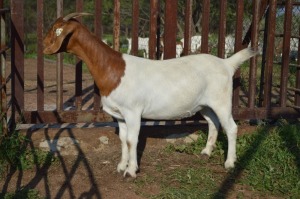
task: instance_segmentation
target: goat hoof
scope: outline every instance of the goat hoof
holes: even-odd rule
[[[229,169],[227,170],[232,169],[236,166],[234,166],[234,161],[228,161],[228,159],[225,163],[225,169]]]
[[[201,155],[205,156],[210,157],[211,153],[211,151],[209,151],[209,150],[205,148],[205,150],[204,148],[201,152]]]
[[[136,173],[134,172],[130,172],[129,170],[127,170],[125,171],[124,172],[123,176],[124,178],[129,177],[136,178]]]
[[[117,171],[120,173],[125,171],[127,167],[127,164],[125,164],[119,163],[117,167]]]

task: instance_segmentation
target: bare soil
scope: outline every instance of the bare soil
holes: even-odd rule
[[[63,156],[56,152],[57,160],[51,164],[47,163],[40,166],[36,165],[31,169],[22,171],[12,169],[8,170],[6,175],[0,181],[1,193],[12,192],[25,188],[37,189],[41,195],[47,198],[94,198],[115,199],[120,198],[133,199],[146,198],[160,193],[162,188],[159,182],[154,182],[150,179],[163,179],[163,175],[168,175],[170,170],[180,167],[187,167],[193,165],[195,158],[204,158],[199,156],[177,153],[171,156],[167,153],[165,153],[165,149],[168,144],[165,137],[172,134],[191,134],[200,129],[205,130],[207,126],[199,125],[180,125],[176,126],[148,126],[142,127],[139,140],[138,152],[139,156],[140,170],[136,179],[126,178],[116,171],[116,168],[121,156],[121,151],[120,142],[118,138],[118,129],[114,127],[90,128],[55,128],[33,129],[23,129],[21,132],[27,135],[30,140],[29,148],[37,148],[42,140],[64,137],[72,137],[79,141],[79,144],[75,146],[76,155],[69,155]],[[25,88],[26,92],[25,99],[25,108],[28,110],[36,110],[36,60],[32,59],[28,59],[25,63]],[[215,165],[207,164],[208,167],[215,166],[216,175],[221,175],[224,181],[220,182],[220,191],[226,194],[230,198],[236,198],[241,191],[244,196],[252,197],[256,195],[249,188],[237,186],[227,181],[229,175],[225,170],[222,165]],[[45,109],[54,109],[56,96],[55,87],[55,83],[56,71],[54,62],[45,62]],[[64,68],[64,90],[65,102],[75,96],[74,95],[75,68],[67,64]],[[88,96],[92,90],[93,80],[89,74],[85,73],[83,77],[83,86],[86,91],[85,96]],[[255,127],[245,125],[241,125],[239,129],[239,134],[246,133],[252,131]],[[108,144],[102,144],[98,138],[102,136],[107,136],[109,139]],[[86,109],[90,107],[89,97],[85,103]],[[138,179],[149,179],[148,183],[141,183]],[[162,167],[159,172],[157,167]],[[72,106],[71,102],[68,106]]]

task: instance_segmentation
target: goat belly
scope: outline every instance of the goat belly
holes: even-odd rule
[[[150,110],[144,110],[144,112],[142,114],[142,118],[148,119],[161,120],[173,120],[185,118],[190,117],[196,114],[196,113],[202,109],[202,106],[198,105],[191,108],[184,107],[169,106],[159,109],[153,108]]]

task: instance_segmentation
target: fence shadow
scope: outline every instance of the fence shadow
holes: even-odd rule
[[[252,141],[252,146],[241,156],[236,164],[235,169],[229,172],[229,173],[225,179],[220,186],[218,190],[212,197],[214,199],[226,198],[227,194],[228,195],[229,191],[231,191],[236,182],[241,176],[242,173],[253,158],[254,155],[256,151],[259,147],[264,141],[267,138],[268,134],[269,127],[266,127],[262,129],[260,134],[257,134],[253,142]],[[224,146],[227,150],[227,141],[224,135],[220,134],[221,141],[224,149]]]
[[[35,172],[34,176],[30,177],[30,179],[25,180],[24,172],[15,168],[11,167],[6,176],[5,177],[5,181],[2,188],[2,194],[7,193],[9,187],[15,187],[15,191],[25,190],[32,189],[43,186],[44,193],[42,194],[47,198],[65,198],[66,196],[69,198],[101,198],[100,187],[97,183],[95,177],[94,172],[87,158],[85,153],[79,144],[73,144],[78,154],[76,155],[75,159],[71,162],[71,166],[62,155],[59,151],[56,153],[56,157],[59,163],[59,169],[63,171],[63,177],[57,178],[58,183],[62,185],[54,192],[50,182],[49,175],[53,174],[53,168],[49,168],[52,166],[52,162],[53,154],[49,153],[44,161],[41,165],[38,161],[38,158],[36,154],[33,155],[33,161]],[[74,180],[75,174],[78,175],[78,174],[79,166],[84,167],[84,172],[88,182],[83,185],[84,191],[78,197],[78,191],[74,189]],[[68,135],[70,138],[77,139],[71,128],[64,128],[58,129],[55,135],[51,137],[48,129],[44,129],[44,140],[54,140],[60,138],[63,133]],[[33,144],[32,135],[38,130],[32,130],[28,129],[25,136],[29,139],[28,146],[29,150],[34,151],[36,147]],[[14,180],[13,181],[13,176],[18,179]],[[80,184],[83,182],[75,182]],[[75,196],[75,191],[77,191],[77,193]]]

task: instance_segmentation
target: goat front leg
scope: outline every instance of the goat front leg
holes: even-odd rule
[[[125,117],[128,133],[127,134],[127,145],[129,152],[129,158],[128,165],[125,171],[124,172],[124,177],[127,175],[129,175],[134,178],[136,177],[136,171],[138,170],[137,155],[137,147],[139,134],[141,122],[141,118],[140,115],[134,114],[127,114],[127,117]]]
[[[128,163],[129,157],[129,153],[127,143],[127,127],[124,121],[120,120],[118,120],[119,132],[119,139],[120,137],[122,150],[121,160],[117,167],[117,171],[120,172],[124,172],[126,170]]]

